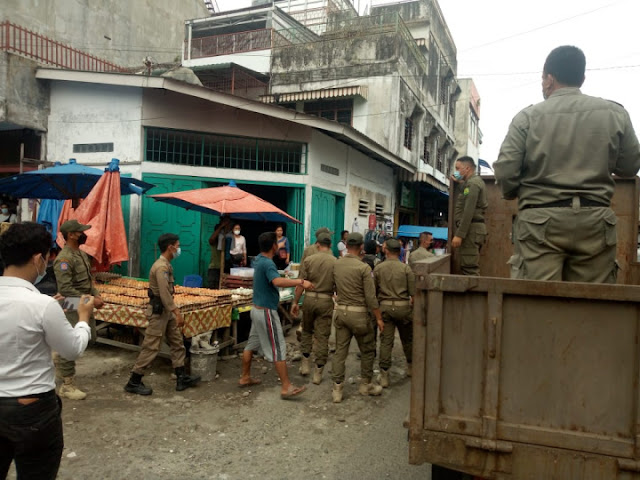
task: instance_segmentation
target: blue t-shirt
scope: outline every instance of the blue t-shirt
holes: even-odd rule
[[[278,308],[279,298],[279,289],[272,284],[273,279],[281,277],[273,260],[260,254],[253,261],[254,274],[253,281],[253,303],[257,306],[274,310]]]

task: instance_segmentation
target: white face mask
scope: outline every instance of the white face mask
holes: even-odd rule
[[[234,233],[236,235],[240,235],[241,231],[242,230],[234,230],[233,234]]]
[[[9,212],[8,208],[3,208],[2,207],[1,212],[4,215],[8,215],[9,213]]]
[[[174,258],[178,258],[181,254],[181,247],[178,247],[174,255]]]
[[[39,269],[37,266],[37,277],[34,282],[34,285],[36,285],[41,282],[44,277],[46,276],[46,272],[47,264],[43,257],[41,257],[44,262],[44,270],[42,274],[41,274]]]

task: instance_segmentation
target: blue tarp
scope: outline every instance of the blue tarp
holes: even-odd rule
[[[421,233],[426,231],[432,233],[434,238],[442,240],[448,240],[448,228],[425,226],[401,225],[398,229],[397,236],[402,237],[418,238]]]
[[[38,212],[37,222],[46,226],[47,230],[52,234],[52,243],[55,243],[55,239],[57,238],[57,231],[58,221],[64,204],[64,200],[42,199]]]

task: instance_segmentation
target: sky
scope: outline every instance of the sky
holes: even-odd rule
[[[472,78],[481,98],[480,127],[483,134],[480,157],[491,163],[495,161],[511,120],[519,110],[542,100],[541,85],[541,72],[547,54],[554,48],[561,45],[575,45],[584,51],[587,61],[586,79],[582,89],[583,93],[613,100],[625,106],[636,129],[640,128],[640,43],[638,39],[640,12],[640,0],[438,0],[457,48],[458,78]],[[251,5],[250,0],[216,0],[223,11]],[[397,3],[386,0],[359,0],[361,11],[372,1],[375,5]]]

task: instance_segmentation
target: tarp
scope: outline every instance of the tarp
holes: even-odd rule
[[[54,244],[58,234],[58,222],[63,208],[64,202],[63,200],[44,199],[40,203],[39,210],[38,208],[37,222],[46,226],[47,230],[52,234],[52,241]]]
[[[418,238],[421,232],[428,232],[432,233],[435,239],[448,240],[448,228],[425,226],[401,225],[398,229],[397,236],[402,237]]]
[[[66,220],[75,219],[84,224],[89,224],[92,228],[86,231],[88,239],[81,249],[94,258],[98,265],[104,268],[116,263],[124,262],[129,260],[125,227],[121,204],[120,174],[115,164],[116,171],[106,171],[86,198],[76,210],[72,209],[70,201],[65,202],[59,223],[60,226]],[[58,244],[62,246],[64,242],[60,233],[58,239]]]

